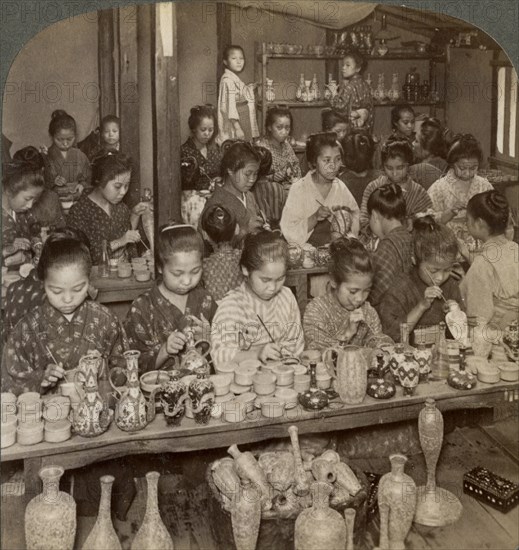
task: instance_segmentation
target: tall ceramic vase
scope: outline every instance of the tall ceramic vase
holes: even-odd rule
[[[255,550],[261,521],[261,493],[256,485],[250,483],[243,486],[232,502],[231,509],[231,518],[234,542],[237,550]]]
[[[417,492],[415,483],[412,478],[404,473],[404,469],[407,459],[404,455],[394,454],[389,457],[391,464],[391,471],[380,478],[378,493],[378,502],[381,515],[380,540],[379,549],[400,550],[405,550],[404,542],[412,524],[416,507]]]
[[[325,482],[314,482],[311,487],[312,501],[312,507],[301,512],[295,521],[294,542],[295,550],[316,550],[345,548],[346,536],[346,525],[340,513],[329,507],[329,498],[332,491],[332,486]]]
[[[114,480],[113,476],[108,475],[100,477],[101,489],[101,496],[98,516],[94,526],[83,545],[82,550],[121,550],[122,548],[115,530],[112,523],[111,516],[111,499],[112,487]]]
[[[442,415],[435,405],[434,399],[428,397],[425,402],[425,407],[420,411],[418,422],[419,437],[427,468],[427,481],[425,486],[417,487],[417,506],[414,521],[420,524],[430,526],[443,526],[451,524],[458,520],[462,512],[462,506],[458,498],[450,492],[436,485],[436,469],[442,445],[444,425]]]
[[[132,543],[131,550],[173,550],[174,547],[172,539],[160,516],[158,505],[158,482],[160,475],[158,472],[150,472],[146,474],[148,492],[146,510],[143,522]]]
[[[59,481],[64,472],[64,468],[60,466],[46,466],[40,470],[39,475],[43,483],[43,492],[32,499],[26,507],[25,516],[25,534],[27,550],[73,550],[76,531],[76,504],[72,496],[59,490]]]
[[[325,351],[323,355],[323,360],[329,364],[331,363],[330,353],[334,351],[337,355],[336,364],[336,375],[335,388],[343,402],[347,404],[358,404],[362,402],[366,394],[367,384],[367,363],[361,348],[356,346],[346,346],[343,348],[332,348]]]

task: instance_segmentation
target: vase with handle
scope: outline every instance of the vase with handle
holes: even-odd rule
[[[329,365],[335,365],[335,388],[343,402],[347,404],[360,404],[364,399],[366,394],[367,384],[367,363],[364,355],[360,347],[347,345],[347,346],[335,348],[330,348],[324,351],[323,356],[323,360]],[[334,353],[337,357],[334,363]]]
[[[378,502],[381,513],[381,531],[379,548],[391,550],[405,550],[404,541],[411,527],[416,507],[416,485],[412,478],[404,473],[404,467],[407,459],[404,455],[394,454],[389,457],[391,464],[391,471],[380,478],[378,493]],[[382,506],[387,506],[388,513],[387,520],[387,531],[382,524]],[[387,543],[383,540],[387,533]]]
[[[427,480],[426,485],[417,487],[417,503],[414,522],[423,525],[436,527],[452,524],[458,520],[462,512],[462,504],[454,494],[436,485],[436,469],[442,445],[444,428],[443,417],[432,398],[427,398],[424,407],[419,414],[418,425],[419,437],[427,468]]]
[[[43,484],[43,492],[32,499],[28,504],[25,511],[25,540],[27,550],[73,550],[76,531],[76,503],[71,495],[59,490],[59,481],[64,472],[64,468],[60,466],[45,466],[38,472]]]
[[[82,550],[122,550],[121,545],[111,519],[111,501],[112,487],[114,480],[113,476],[108,475],[100,477],[101,489],[101,495],[98,516],[95,524],[83,545]]]
[[[160,475],[158,472],[149,472],[146,474],[147,486],[147,499],[146,510],[142,525],[140,527],[131,545],[131,550],[149,550],[153,549],[162,550],[174,550],[173,540],[161,518],[158,505],[158,482]]]

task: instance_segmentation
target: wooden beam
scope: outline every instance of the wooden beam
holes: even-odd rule
[[[134,167],[137,177],[132,178],[128,194],[128,204],[133,205],[139,201],[140,195],[140,187],[138,169],[138,161],[140,153],[139,136],[139,122],[138,118],[139,106],[138,68],[137,49],[138,48],[136,6],[129,6],[125,8],[119,8],[118,26],[119,37],[119,115],[121,122],[121,150],[132,157],[134,161]]]
[[[153,123],[154,177],[154,193],[156,220],[157,225],[165,224],[171,220],[181,221],[180,151],[179,104],[177,45],[176,8],[175,3],[165,5],[153,4],[153,11],[152,47],[154,47],[155,55],[152,65],[152,101]]]
[[[230,8],[225,3],[219,2],[216,4],[217,8],[216,16],[217,50],[217,83],[219,83],[224,70],[222,61],[225,48],[232,43],[231,19]]]
[[[114,15],[112,9],[98,11],[98,73],[100,93],[99,104],[99,109],[100,119],[109,114],[116,114],[117,110],[116,98],[115,75],[114,42]]]

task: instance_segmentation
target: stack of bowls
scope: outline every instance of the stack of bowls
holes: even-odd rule
[[[230,391],[236,395],[250,392],[252,390],[253,378],[261,366],[261,361],[250,359],[252,360],[245,360],[241,362],[234,372],[234,381],[230,387]]]
[[[17,440],[20,445],[31,445],[36,444],[42,441],[44,437],[44,424],[42,420],[43,407],[43,403],[38,392],[27,392],[19,396],[17,400],[17,405],[18,409],[17,414],[18,421],[17,434]]]
[[[0,394],[1,414],[1,429],[0,433],[1,439],[1,443],[0,448],[6,448],[12,445],[16,442],[16,436],[18,419],[17,416],[17,399],[15,395],[9,392],[5,392]]]
[[[56,443],[65,441],[71,437],[71,423],[69,420],[69,416],[71,408],[71,402],[69,397],[61,395],[52,395],[44,401],[44,410],[43,415],[45,420],[44,427],[44,441]]]
[[[227,373],[223,374],[217,374],[210,376],[210,379],[213,383],[215,391],[215,403],[210,414],[214,418],[220,418],[223,411],[223,404],[228,402],[234,398],[234,394],[229,390],[233,380],[233,373]]]

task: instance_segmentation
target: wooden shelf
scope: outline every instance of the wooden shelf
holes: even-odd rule
[[[383,56],[373,55],[369,55],[363,56],[367,62],[371,61],[400,60],[404,61],[407,60],[420,60],[431,61],[444,62],[446,58],[445,54],[431,54],[414,52],[406,53],[393,53],[389,52]]]
[[[414,102],[410,102],[403,100],[396,101],[378,102],[374,101],[373,103],[374,107],[391,107],[399,105],[422,106],[429,106],[444,107],[445,103],[444,101],[425,100]]]
[[[306,59],[315,60],[339,60],[345,57],[341,54],[334,54],[330,55],[322,54],[323,55],[309,53],[293,54],[281,53],[277,54],[273,53],[266,53],[264,54],[261,53],[257,54],[261,62],[263,54],[266,58],[277,59],[283,59],[302,60]]]
[[[323,108],[331,106],[327,100],[320,101],[305,102],[294,100],[289,100],[285,101],[281,100],[277,100],[270,102],[266,102],[267,108],[268,106],[281,105],[291,108]],[[257,106],[260,110],[262,106],[262,101],[257,101]]]

